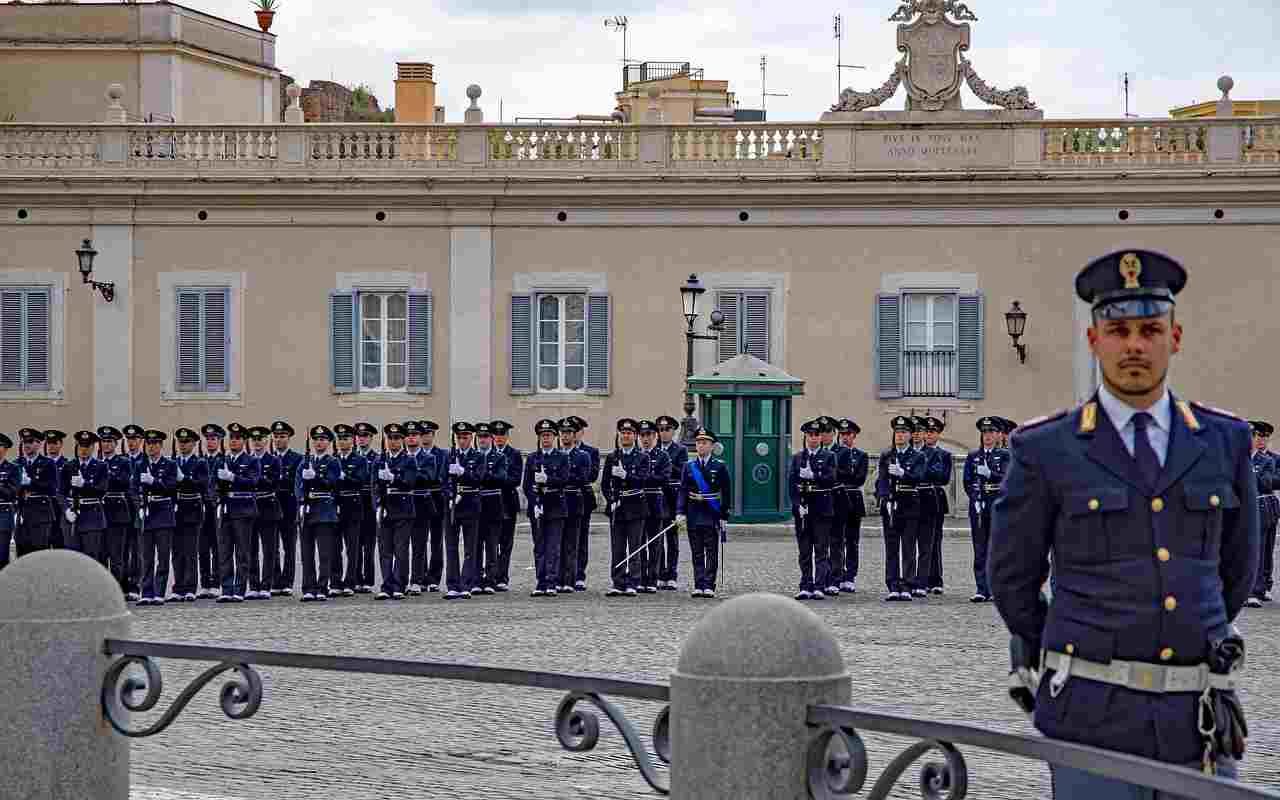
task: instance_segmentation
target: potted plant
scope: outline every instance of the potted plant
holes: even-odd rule
[[[270,28],[275,14],[278,7],[278,0],[253,0],[253,4],[258,23],[263,32],[268,32]]]

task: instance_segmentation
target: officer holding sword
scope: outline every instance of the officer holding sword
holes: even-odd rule
[[[730,517],[729,504],[732,493],[731,479],[727,466],[719,459],[712,456],[712,448],[717,438],[707,428],[698,428],[694,433],[696,456],[687,461],[682,473],[681,484],[676,496],[676,523],[679,529],[686,532],[690,543],[691,558],[694,575],[694,586],[690,597],[711,599],[715,598],[719,566],[718,544],[725,530],[725,524]]]

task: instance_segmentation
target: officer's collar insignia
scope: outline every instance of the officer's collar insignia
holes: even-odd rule
[[[1121,275],[1125,279],[1124,289],[1137,289],[1142,288],[1139,279],[1142,272],[1142,264],[1137,254],[1132,252],[1126,254],[1121,257],[1118,268]]]
[[[1082,434],[1093,433],[1097,425],[1097,403],[1094,401],[1088,401],[1082,408],[1078,432]]]
[[[1191,407],[1190,403],[1184,400],[1178,400],[1176,404],[1183,417],[1185,423],[1190,430],[1195,431],[1199,431],[1202,426]]]

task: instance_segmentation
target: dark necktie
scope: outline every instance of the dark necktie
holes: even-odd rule
[[[1154,489],[1161,471],[1160,463],[1149,439],[1147,431],[1149,424],[1154,420],[1148,412],[1139,412],[1132,417],[1135,431],[1134,442],[1134,458],[1145,482],[1149,488]]]

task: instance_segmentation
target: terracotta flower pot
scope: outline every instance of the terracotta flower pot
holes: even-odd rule
[[[265,11],[259,10],[255,12],[259,26],[263,32],[268,32],[272,24],[275,13],[274,11]]]

